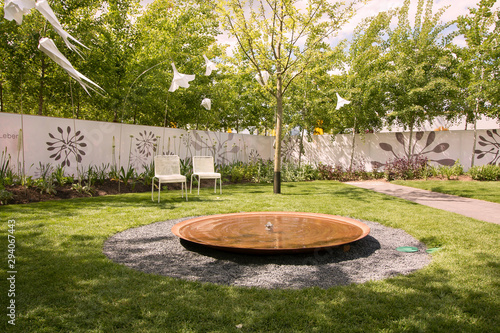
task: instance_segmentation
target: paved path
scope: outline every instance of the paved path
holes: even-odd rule
[[[461,197],[434,192],[410,187],[392,184],[388,182],[378,182],[369,181],[365,182],[345,182],[347,184],[371,190],[393,196],[401,198],[424,205],[460,214],[465,216],[484,221],[493,223],[500,224],[500,204],[480,200]]]

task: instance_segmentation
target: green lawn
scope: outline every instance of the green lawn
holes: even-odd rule
[[[500,278],[499,225],[483,222],[336,182],[319,181],[303,183],[286,183],[282,185],[282,195],[272,195],[272,185],[249,184],[224,186],[222,196],[204,188],[200,196],[192,195],[187,203],[180,196],[180,191],[164,192],[161,204],[151,201],[149,193],[123,195],[0,207],[1,228],[0,247],[4,250],[2,276],[6,277],[7,221],[14,219],[16,223],[16,330],[7,323],[6,309],[8,285],[5,277],[0,280],[1,302],[3,309],[0,331],[35,332],[344,332],[496,332],[500,326]],[[303,211],[340,215],[373,221],[392,227],[401,228],[431,247],[442,247],[441,251],[433,253],[433,262],[425,268],[410,275],[362,284],[323,289],[311,288],[300,290],[269,290],[223,286],[191,282],[143,273],[112,262],[102,254],[103,242],[112,235],[129,228],[186,216],[261,210],[278,211]]]
[[[470,198],[488,201],[498,203],[500,203],[500,181],[467,181],[445,180],[413,180],[411,181],[392,181],[391,183],[428,190],[435,192],[460,196]]]

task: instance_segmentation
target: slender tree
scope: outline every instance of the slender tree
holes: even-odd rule
[[[313,59],[317,57],[325,43],[325,39],[334,33],[353,15],[355,6],[360,1],[356,0],[345,6],[338,2],[332,2],[324,0],[310,0],[300,3],[304,8],[299,8],[299,1],[295,0],[227,0],[220,3],[219,8],[225,18],[224,25],[231,35],[236,38],[239,47],[249,60],[257,75],[257,79],[275,99],[276,109],[274,172],[274,193],[281,193],[281,147],[283,135],[283,101],[289,87],[293,80],[304,72],[310,65]],[[265,72],[272,74],[272,80],[265,82]]]
[[[451,109],[459,91],[452,77],[450,53],[444,48],[449,41],[442,36],[445,30],[451,23],[440,24],[439,21],[446,8],[441,8],[434,15],[432,10],[433,0],[419,0],[415,17],[414,27],[411,27],[408,13],[410,4],[410,0],[405,0],[404,5],[399,10],[397,27],[389,33],[390,50],[385,56],[386,62],[386,70],[384,74],[384,81],[389,124],[395,123],[410,130],[408,160],[413,156],[412,145],[413,130],[427,120],[431,121],[436,117],[444,114]]]
[[[181,127],[206,125],[206,118],[201,121],[200,117],[211,115],[217,111],[220,105],[213,99],[213,111],[209,114],[200,109],[200,104],[203,96],[208,97],[213,91],[213,82],[218,80],[217,71],[212,72],[210,76],[205,76],[205,67],[204,54],[212,60],[221,55],[223,48],[216,46],[216,37],[219,33],[219,23],[213,1],[193,0],[157,0],[149,5],[137,22],[137,27],[139,34],[139,41],[137,45],[137,56],[130,70],[135,78],[146,69],[161,63],[162,64],[139,79],[132,88],[125,110],[137,105],[138,110],[134,112],[136,121],[143,124],[158,125],[163,125],[166,113],[166,125]],[[179,89],[173,93],[168,92],[173,73],[171,65],[173,62],[180,73],[195,74],[197,79],[190,83],[189,89]],[[128,120],[133,115],[129,113]]]
[[[500,107],[498,95],[500,91],[499,76],[499,38],[500,26],[499,19],[500,12],[491,10],[496,0],[481,0],[476,8],[469,8],[469,15],[458,17],[457,22],[459,33],[463,35],[467,44],[466,48],[456,50],[458,66],[457,73],[461,83],[464,105],[462,109],[467,117],[467,121],[472,122],[474,127],[474,136],[471,163],[471,167],[474,166],[477,136],[477,119],[482,115],[489,115],[498,118]]]
[[[351,102],[338,110],[332,110],[332,115],[338,119],[337,132],[344,132],[348,127],[353,135],[351,149],[350,168],[352,168],[357,134],[362,135],[366,132],[372,132],[382,127],[382,120],[385,116],[386,110],[386,95],[382,85],[384,72],[386,68],[386,60],[384,56],[388,51],[387,33],[389,29],[389,24],[395,13],[391,11],[381,13],[373,17],[368,18],[358,25],[343,57],[341,75],[333,75],[330,95],[335,97],[335,91]]]

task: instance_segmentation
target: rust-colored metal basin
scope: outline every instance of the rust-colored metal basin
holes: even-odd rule
[[[247,213],[224,214],[199,217],[183,221],[173,226],[171,230],[177,236],[184,240],[227,251],[261,254],[274,254],[307,252],[334,247],[350,243],[367,236],[371,229],[362,222],[348,218],[334,215],[294,212],[251,212]]]

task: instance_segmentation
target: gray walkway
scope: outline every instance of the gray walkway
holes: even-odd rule
[[[456,213],[479,220],[493,223],[500,224],[500,204],[479,200],[455,196],[404,186],[392,184],[387,182],[368,181],[364,182],[345,182],[347,184],[401,198],[424,205]]]

